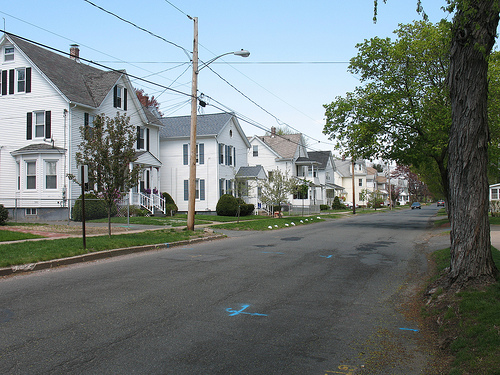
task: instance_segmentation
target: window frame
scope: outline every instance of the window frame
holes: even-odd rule
[[[26,83],[27,79],[26,74],[26,68],[17,68],[16,71],[16,92],[19,93],[25,93],[26,91]],[[19,88],[22,83],[22,89]]]
[[[45,189],[48,190],[57,190],[57,164],[57,160],[45,160],[45,174],[44,172],[45,180]],[[54,165],[54,169],[53,174],[49,174],[49,164],[53,164]],[[49,187],[49,182],[48,178],[51,177],[51,181],[53,178],[54,187]]]
[[[15,50],[14,46],[5,46],[4,49],[4,62],[9,62],[14,61],[15,57]],[[12,51],[8,53],[7,50],[11,50]]]
[[[253,145],[253,150],[252,148],[253,153],[253,157],[258,157],[259,155],[258,149],[258,145]]]
[[[26,186],[26,190],[36,190],[37,188],[37,183],[36,179],[37,175],[37,161],[35,160],[26,160],[25,162],[25,166]],[[30,173],[30,165],[34,165],[34,173]],[[29,187],[31,186],[30,181],[34,184],[34,187]]]

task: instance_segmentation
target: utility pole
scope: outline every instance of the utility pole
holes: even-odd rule
[[[197,80],[199,71],[198,70],[198,18],[193,16],[194,28],[193,51],[192,63],[193,65],[191,103],[191,115],[190,138],[190,164],[189,175],[188,198],[187,230],[194,231],[196,192],[196,140],[197,118]]]
[[[353,200],[352,198],[353,206],[353,214],[356,214],[356,209],[355,186],[355,162],[353,157],[352,162],[352,176],[353,194]]]

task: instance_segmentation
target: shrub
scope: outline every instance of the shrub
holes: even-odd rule
[[[0,225],[5,225],[6,222],[8,218],[8,211],[1,203],[0,206]]]
[[[320,206],[320,210],[323,211],[328,210],[329,208],[329,206],[324,204],[321,204]]]
[[[106,218],[108,216],[106,204],[104,200],[98,199],[96,195],[92,193],[85,193],[85,219],[88,220]],[[72,220],[77,221],[82,221],[82,217],[81,200],[82,196],[80,195],[78,199],[75,203],[73,207],[72,214]],[[111,211],[111,216],[116,215],[117,209],[114,204]]]
[[[334,200],[332,205],[332,209],[336,210],[345,208],[345,205],[341,203],[339,197],[337,196],[333,198],[335,199]]]
[[[165,192],[161,194],[163,195],[162,196],[165,200],[165,207],[166,215],[171,215],[171,213],[175,215],[178,211],[178,208],[170,194],[166,192]]]
[[[225,194],[223,195],[222,195],[218,202],[216,206],[216,209],[217,215],[222,216],[236,216],[238,211],[238,203],[237,199],[233,196],[229,194]]]
[[[240,208],[240,216],[247,216],[253,213],[255,206],[252,204],[246,204],[242,198],[237,198],[237,202]]]

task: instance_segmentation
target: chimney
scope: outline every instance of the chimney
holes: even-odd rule
[[[276,127],[272,126],[274,127],[271,127],[271,137],[275,137],[276,135]]]
[[[70,45],[70,57],[71,59],[76,61],[79,62],[79,45],[77,44],[74,44]]]

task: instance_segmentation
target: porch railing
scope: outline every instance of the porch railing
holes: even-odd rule
[[[164,214],[166,214],[165,203],[165,199],[157,194],[145,194],[138,192],[132,192],[131,195],[131,205],[137,205],[148,210],[151,214],[155,214],[155,211],[160,211]]]

